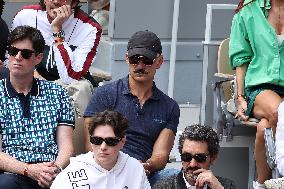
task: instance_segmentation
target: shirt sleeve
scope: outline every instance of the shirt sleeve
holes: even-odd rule
[[[178,125],[179,123],[180,111],[179,107],[177,103],[174,103],[170,116],[167,123],[166,128],[171,129],[174,133],[175,134],[176,134]]]
[[[239,13],[235,15],[232,22],[230,38],[229,47],[229,52],[230,64],[233,70],[234,69],[243,64],[248,63],[251,61],[253,54],[247,31],[246,24],[239,12]]]
[[[61,88],[62,92],[61,93],[61,99],[60,105],[61,103],[61,109],[58,111],[60,111],[59,116],[59,125],[69,125],[73,127],[74,127],[75,123],[75,118],[74,109],[71,102],[71,98],[69,96],[67,92],[64,88]]]
[[[102,87],[98,87],[92,96],[85,111],[84,116],[85,117],[95,116],[95,113],[103,111],[107,109],[113,109],[113,98],[115,98],[115,94],[111,93],[109,89],[109,93],[108,91],[108,88],[104,86],[100,86]]]
[[[53,44],[54,54],[54,60],[55,60],[59,75],[62,81],[66,84],[68,84],[75,80],[79,80],[86,74],[90,67],[96,54],[98,44],[100,40],[101,34],[101,29],[98,24],[98,27],[93,29],[85,38],[81,44],[74,50],[72,50],[65,41],[60,45]]]

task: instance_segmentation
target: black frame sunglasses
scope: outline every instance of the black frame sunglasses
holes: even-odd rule
[[[181,156],[181,160],[184,162],[189,162],[193,159],[199,163],[204,163],[207,159],[209,155],[210,154],[201,153],[193,155],[189,153],[182,153]]]
[[[21,53],[21,56],[25,59],[29,59],[35,51],[28,49],[21,49],[11,46],[9,47],[8,48],[8,54],[11,56],[16,56],[20,50]]]
[[[136,55],[135,55],[128,57],[129,61],[130,64],[135,65],[139,64],[139,61],[142,61],[144,65],[145,64],[147,66],[152,66],[155,60],[154,58],[153,60],[143,55],[138,55],[140,54]]]
[[[94,136],[90,136],[90,142],[95,145],[100,145],[104,142],[109,146],[115,146],[123,139],[121,138],[113,137],[109,137],[105,138]]]

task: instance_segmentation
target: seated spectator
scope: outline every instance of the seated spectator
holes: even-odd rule
[[[69,159],[73,152],[72,135],[74,127],[74,114],[69,97],[65,89],[56,83],[40,80],[33,77],[35,66],[41,62],[45,43],[42,35],[40,31],[30,26],[18,26],[10,34],[8,40],[8,66],[10,71],[8,77],[0,81],[0,127],[2,150],[0,154],[0,189],[37,189],[50,187],[51,183],[59,172],[69,164]]]
[[[236,116],[239,120],[247,121],[249,117],[254,117],[260,120],[257,124],[256,131],[254,154],[256,162],[256,179],[253,183],[253,189],[265,189],[264,182],[271,177],[271,170],[267,162],[264,135],[265,128],[271,128],[274,134],[276,130],[278,116],[277,112],[279,104],[283,101],[284,91],[284,79],[283,75],[284,67],[284,42],[284,25],[281,16],[283,4],[282,0],[241,0],[232,21],[229,49],[230,63],[232,68],[236,70],[236,98],[238,110]]]
[[[157,88],[153,80],[156,72],[162,65],[164,61],[162,53],[162,48],[160,40],[155,34],[149,31],[138,31],[130,39],[127,47],[126,60],[129,70],[129,75],[123,78],[100,87],[96,90],[89,103],[84,114],[86,123],[86,136],[88,136],[88,117],[107,109],[113,109],[123,114],[129,121],[129,127],[126,133],[127,141],[122,150],[125,153],[141,161],[148,176],[151,185],[166,174],[171,174],[171,172],[163,170],[169,159],[169,155],[172,148],[179,121],[180,110],[177,103]],[[90,141],[86,140],[87,151],[91,150]]]
[[[182,167],[181,171],[176,175],[167,178],[158,182],[154,185],[153,189],[184,189],[188,188],[193,189],[210,189],[234,189],[235,187],[234,182],[229,179],[216,176],[213,173],[210,169],[210,166],[216,161],[219,151],[219,140],[217,135],[211,127],[207,127],[199,125],[192,125],[185,128],[179,140],[179,151],[181,155]]]
[[[40,30],[44,37],[46,45],[44,55],[43,61],[37,66],[35,76],[52,81],[58,80],[68,91],[74,101],[80,105],[76,107],[77,114],[82,115],[89,100],[93,92],[93,86],[98,85],[89,72],[89,69],[94,59],[101,36],[101,28],[99,24],[86,13],[79,8],[79,0],[40,0],[40,5],[32,5],[24,7],[15,17],[12,24],[12,29],[20,25],[27,25],[32,26]],[[75,99],[76,96],[81,96],[80,100]],[[80,93],[78,95],[74,95],[74,88],[77,93]],[[87,80],[82,80],[84,78]]]
[[[121,188],[138,189],[149,189],[151,188],[142,165],[139,161],[120,151],[123,147],[126,141],[125,133],[128,127],[128,121],[123,115],[117,112],[106,110],[107,111],[97,113],[91,120],[89,127],[90,138],[89,139],[92,144],[92,151],[82,155],[70,159],[70,163],[56,178],[51,187],[51,189],[67,189],[80,188],[84,186],[84,188],[96,188],[103,189],[101,188],[115,189]]]
[[[9,32],[8,27],[4,20],[2,19],[2,15],[4,7],[5,2],[3,1],[4,0],[0,1],[0,29],[1,27],[0,32],[0,70],[2,66],[3,68],[3,63],[5,59],[5,54],[7,45],[7,41]]]
[[[110,0],[88,0],[88,4],[89,3],[92,10],[92,11],[90,14],[90,16],[94,18],[101,26],[102,28],[103,34],[107,34],[108,33],[109,17],[109,11],[110,3],[109,5]]]

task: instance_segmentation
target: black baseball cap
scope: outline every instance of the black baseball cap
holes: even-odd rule
[[[137,54],[145,56],[150,59],[155,59],[158,53],[161,54],[162,52],[162,48],[160,40],[155,33],[147,30],[145,31],[139,31],[133,34],[130,39],[127,46],[128,56],[130,57]]]

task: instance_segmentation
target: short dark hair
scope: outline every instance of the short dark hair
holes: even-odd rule
[[[179,139],[179,150],[180,154],[182,153],[183,145],[186,139],[193,141],[207,142],[209,154],[211,156],[214,156],[218,154],[220,146],[219,145],[219,141],[217,133],[210,127],[206,126],[203,126],[199,124],[194,124],[196,125],[191,125],[186,127]]]
[[[8,47],[15,43],[15,42],[27,39],[31,41],[33,48],[36,54],[43,53],[45,46],[45,41],[40,31],[37,29],[30,26],[24,25],[26,26],[20,26],[16,27],[13,31],[10,32],[7,43]]]
[[[86,119],[90,119],[90,123],[89,130],[90,135],[92,136],[94,131],[97,126],[101,126],[108,125],[112,127],[114,132],[115,136],[119,138],[123,138],[125,136],[127,128],[128,128],[128,122],[127,118],[120,113],[116,111],[109,110],[105,110],[105,111],[97,113],[92,117]]]
[[[75,3],[75,7],[74,8],[75,12],[78,11],[79,7],[80,8],[79,2],[80,4],[80,0],[73,0],[70,2],[72,3],[70,4]],[[40,0],[39,3],[39,5],[43,8],[41,9],[46,10],[46,5],[44,4],[44,0]]]

